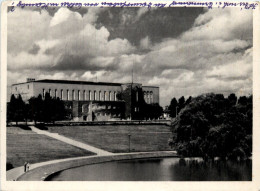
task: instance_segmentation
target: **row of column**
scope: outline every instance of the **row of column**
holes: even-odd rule
[[[98,101],[117,101],[117,92],[115,91],[99,91],[93,90],[95,91],[88,90],[90,91],[85,90],[81,91],[82,90],[68,90],[68,89],[64,91],[63,89],[59,90],[55,89],[53,92],[51,89],[46,90],[44,88],[42,94],[44,99],[46,93],[47,91],[49,93],[51,97],[59,98],[62,100],[79,100]],[[67,96],[64,96],[65,95]]]

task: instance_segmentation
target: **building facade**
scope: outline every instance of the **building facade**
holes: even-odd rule
[[[132,83],[127,84],[99,82],[78,81],[58,80],[41,80],[27,79],[27,82],[15,84],[11,85],[11,93],[17,96],[20,94],[25,102],[29,100],[31,97],[35,97],[42,95],[43,100],[47,92],[51,96],[63,100],[67,108],[71,110],[72,119],[82,121],[101,121],[121,119],[138,119],[138,114],[140,110],[140,104],[142,101],[148,104],[159,104],[159,87],[151,86],[142,86],[142,84]]]

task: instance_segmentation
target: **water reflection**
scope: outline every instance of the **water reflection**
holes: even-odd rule
[[[199,158],[188,158],[184,159],[174,158],[167,158],[159,159],[151,159],[129,160],[124,161],[110,162],[99,164],[88,165],[66,170],[59,173],[52,177],[51,180],[56,181],[240,181],[245,180],[247,181],[252,180],[252,160],[238,162],[230,161],[219,161],[221,160],[204,162]]]

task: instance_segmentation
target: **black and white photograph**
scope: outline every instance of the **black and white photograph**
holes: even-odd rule
[[[51,4],[45,7],[33,2],[16,1],[6,8],[6,83],[5,100],[0,103],[5,105],[4,124],[4,145],[6,153],[4,157],[5,181],[9,183],[24,181],[40,181],[57,182],[78,181],[88,183],[96,180],[101,184],[112,181],[126,183],[137,182],[183,182],[242,182],[252,183],[254,178],[253,169],[253,138],[253,107],[254,90],[253,85],[253,62],[255,9],[238,6],[230,6],[220,7],[221,3],[213,3],[213,6],[177,6],[172,2],[147,5],[118,7],[71,4]]]

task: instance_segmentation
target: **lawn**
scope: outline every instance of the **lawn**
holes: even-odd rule
[[[114,126],[107,125],[103,126],[59,126],[47,127],[50,132],[58,133],[65,136],[81,142],[83,142],[102,149],[112,152],[129,152],[129,139],[128,134],[132,135],[131,136],[130,143],[131,152],[140,151],[159,151],[170,150],[170,147],[168,145],[168,140],[171,136],[170,126],[160,125],[116,125]]]
[[[72,157],[93,155],[93,153],[84,150],[70,145],[51,138],[44,135],[40,135],[33,132],[29,130],[24,130],[17,127],[7,127],[7,162],[11,163],[15,167],[23,165],[25,161],[31,163],[35,163],[47,161],[56,159],[60,159]]]

